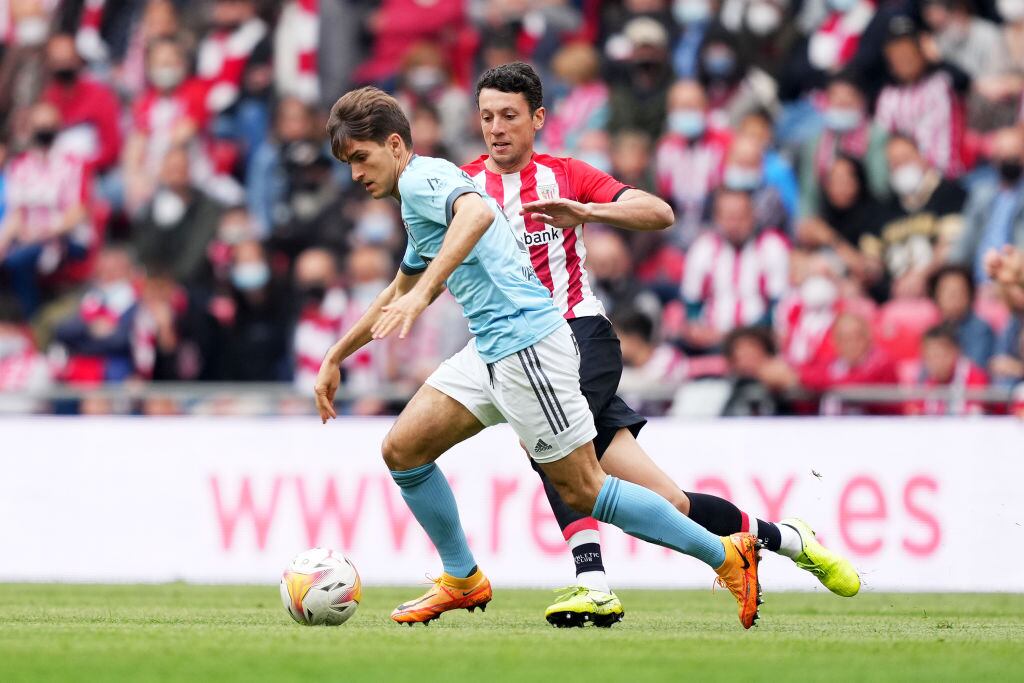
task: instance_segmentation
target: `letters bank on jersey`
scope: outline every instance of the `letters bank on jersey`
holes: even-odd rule
[[[324,428],[317,419],[119,419],[74,420],[36,419],[5,423],[5,448],[0,454],[0,518],[18,522],[0,525],[0,580],[275,582],[287,558],[316,545],[338,548],[355,561],[366,584],[414,583],[440,566],[436,554],[404,504],[378,453],[391,420],[339,420]],[[644,447],[683,488],[722,494],[765,519],[802,515],[826,542],[852,557],[869,590],[1024,590],[1024,574],[1010,572],[994,585],[975,561],[996,546],[1011,565],[1024,561],[1024,544],[1004,542],[1021,536],[1024,513],[1016,489],[1024,474],[1024,425],[1012,419],[870,420],[848,419],[717,421],[688,423],[654,420],[640,436]],[[472,547],[497,588],[519,586],[553,587],[573,581],[573,564],[532,470],[510,429],[499,425],[460,445],[439,462],[451,482]],[[602,532],[607,570],[616,587],[709,587],[705,566],[605,527]],[[762,579],[766,589],[822,590],[815,580],[783,559],[766,553]],[[52,562],[52,548],[59,548],[66,561]]]

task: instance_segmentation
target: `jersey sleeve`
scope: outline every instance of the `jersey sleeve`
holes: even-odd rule
[[[408,242],[400,267],[401,272],[407,275],[415,275],[423,272],[427,268],[427,264],[415,250],[411,242]]]
[[[468,193],[482,194],[481,190],[476,186],[467,174],[448,162],[447,163],[425,164],[419,168],[411,169],[401,177],[399,190],[404,209],[433,223],[447,227],[452,222],[454,202],[461,196]]]
[[[569,158],[568,163],[569,175],[571,186],[578,200],[583,203],[608,203],[616,201],[624,191],[633,188],[622,183],[611,176],[582,161]]]

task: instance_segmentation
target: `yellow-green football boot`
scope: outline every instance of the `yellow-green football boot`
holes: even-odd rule
[[[795,530],[801,538],[803,551],[793,560],[798,567],[811,573],[827,588],[832,592],[843,597],[852,597],[859,592],[861,582],[857,571],[849,560],[837,553],[826,548],[817,541],[814,531],[802,520],[795,518],[789,518],[778,522],[788,526]]]
[[[556,592],[565,591],[556,598],[555,603],[548,607],[545,613],[546,620],[554,626],[561,628],[570,627],[583,627],[589,623],[599,627],[609,627],[623,618],[624,610],[618,597],[613,593],[606,593],[581,586],[573,586]]]

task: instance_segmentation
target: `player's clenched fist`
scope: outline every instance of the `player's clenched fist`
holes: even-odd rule
[[[338,364],[333,362],[329,354],[325,358],[318,373],[317,379],[314,387],[316,406],[323,423],[325,424],[328,418],[336,418],[337,414],[334,405],[334,399],[336,392],[340,385],[340,369]]]

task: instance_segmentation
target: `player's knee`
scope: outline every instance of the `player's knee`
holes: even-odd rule
[[[570,481],[566,481],[555,485],[565,504],[580,514],[591,515],[601,488],[601,482],[594,477],[581,477]]]
[[[417,465],[411,464],[408,455],[408,449],[403,448],[401,440],[395,437],[390,431],[384,438],[381,449],[383,459],[389,470],[394,471],[401,471],[409,469]]]

